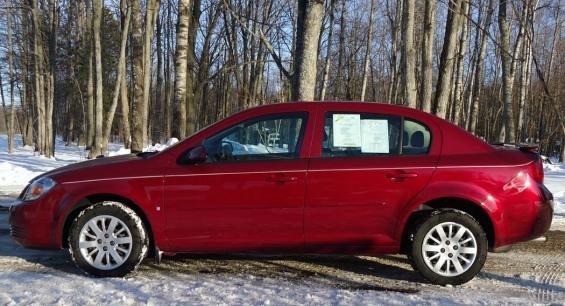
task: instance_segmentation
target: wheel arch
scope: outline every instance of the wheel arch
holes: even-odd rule
[[[61,237],[61,245],[64,249],[68,247],[68,237],[71,225],[75,218],[85,209],[97,203],[108,201],[118,202],[133,210],[141,219],[149,236],[149,242],[150,244],[149,249],[150,253],[154,248],[154,235],[152,227],[146,214],[140,206],[133,201],[123,196],[109,193],[99,193],[86,196],[75,202],[71,209],[67,214],[64,220],[60,237]]]
[[[494,225],[490,216],[486,210],[479,204],[471,200],[460,197],[443,197],[430,200],[421,205],[411,212],[408,217],[402,228],[401,241],[401,251],[405,253],[410,239],[410,235],[413,229],[420,224],[424,218],[430,216],[433,211],[440,209],[452,209],[462,211],[470,215],[481,225],[487,236],[489,248],[493,248],[495,244],[496,233]]]

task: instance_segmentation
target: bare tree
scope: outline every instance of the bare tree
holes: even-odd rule
[[[369,28],[367,34],[367,39],[365,56],[364,61],[363,79],[362,83],[361,96],[360,100],[365,102],[365,95],[367,86],[371,53],[372,40],[373,36],[374,13],[375,7],[375,0],[371,0],[371,5],[369,15],[370,13],[369,22]]]
[[[122,76],[125,74],[126,56],[126,50],[129,27],[131,16],[131,10],[127,9],[126,18],[123,29],[120,47],[120,54],[118,64],[118,74],[117,74],[115,87],[113,93],[112,104],[111,104],[106,117],[106,122],[104,130],[103,140],[101,152],[102,153],[106,152],[108,146],[108,142],[110,138],[111,131],[115,113],[117,107],[121,92],[121,87],[126,87],[125,78]]]
[[[404,0],[402,23],[402,35],[403,45],[402,52],[403,56],[402,67],[402,74],[404,82],[403,86],[404,98],[404,104],[410,107],[416,108],[417,98],[415,69],[416,61],[414,43],[414,17],[415,1],[409,0]]]
[[[514,120],[512,101],[512,85],[511,72],[512,62],[510,50],[510,34],[507,16],[507,0],[500,0],[498,10],[498,22],[500,34],[500,42],[502,66],[502,85],[503,107],[503,123],[504,127],[499,135],[499,141],[503,142],[514,143],[516,139],[515,135]]]
[[[187,94],[186,90],[187,82],[187,68],[188,44],[189,26],[190,18],[191,0],[179,0],[177,34],[177,47],[175,61],[176,70],[175,79],[175,100],[177,101],[179,109],[179,136],[181,139],[186,137],[186,131],[187,115],[186,108]]]
[[[324,62],[324,66],[322,74],[322,82],[320,91],[320,95],[319,99],[323,101],[325,98],[327,90],[329,79],[329,74],[331,62],[331,52],[333,43],[332,38],[333,40],[334,23],[335,15],[334,13],[336,0],[330,0],[328,11],[329,16],[328,21],[328,32],[326,50],[326,57]]]
[[[295,59],[293,78],[292,96],[292,100],[314,101],[315,97],[315,90],[318,54],[318,45],[319,35],[324,9],[323,0],[299,0],[298,4],[296,50],[294,55]]]
[[[103,99],[103,82],[102,59],[101,50],[100,31],[100,27],[103,5],[103,0],[93,0],[93,29],[94,49],[96,90],[95,91],[95,129],[94,144],[90,152],[90,157],[95,157],[103,154]]]
[[[436,92],[433,112],[442,118],[447,118],[447,111],[449,99],[449,95],[451,88],[451,84],[454,61],[454,57],[456,50],[457,36],[461,22],[461,4],[464,0],[454,0],[449,2],[449,9],[445,32],[445,36],[441,55],[439,71],[438,72],[438,81],[436,87]]]
[[[425,0],[424,25],[424,30],[421,53],[421,66],[422,64],[420,82],[421,80],[420,89],[420,102],[424,111],[431,112],[432,100],[433,70],[433,54],[434,44],[435,24],[436,0]]]

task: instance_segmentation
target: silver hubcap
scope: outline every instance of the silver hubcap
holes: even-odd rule
[[[423,258],[427,266],[434,272],[440,275],[451,277],[460,275],[469,269],[475,261],[477,253],[477,242],[472,232],[467,228],[460,224],[452,222],[447,222],[436,225],[428,232],[423,240],[422,251]]]
[[[122,265],[130,255],[132,247],[132,236],[130,231],[126,224],[119,219],[115,217],[107,215],[101,215],[90,219],[83,227],[80,232],[79,243],[79,249],[84,259],[92,266],[101,270],[109,270],[114,269]]]

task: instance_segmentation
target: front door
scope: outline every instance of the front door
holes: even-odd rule
[[[430,130],[422,124],[404,118],[400,115],[346,112],[325,113],[325,120],[322,132],[321,157],[311,159],[308,175],[305,220],[305,237],[308,250],[314,252],[369,253],[384,251],[395,244],[393,237],[398,215],[401,210],[428,182],[435,168],[437,161],[437,155],[428,154],[431,138]]]
[[[300,250],[303,246],[303,215],[306,171],[308,161],[300,155],[307,118],[307,113],[287,113],[249,119],[207,138],[204,143],[208,158],[206,163],[194,165],[176,165],[165,177],[165,193],[167,224],[167,234],[172,249],[190,252],[238,252],[259,251],[263,252],[293,249]]]

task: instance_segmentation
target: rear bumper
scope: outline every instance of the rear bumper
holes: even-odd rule
[[[545,186],[539,184],[534,192],[523,194],[520,198],[509,201],[504,210],[502,221],[497,225],[495,249],[508,245],[535,239],[544,235],[550,228],[553,217],[554,207],[553,196]]]

